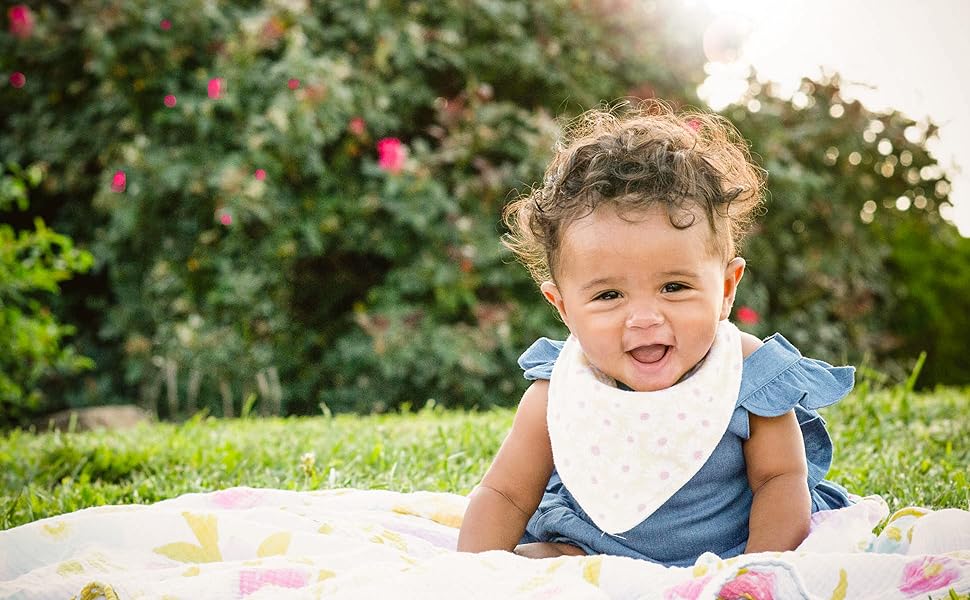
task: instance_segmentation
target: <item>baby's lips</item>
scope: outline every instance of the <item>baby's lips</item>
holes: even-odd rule
[[[640,346],[629,351],[632,357],[639,362],[644,363],[653,363],[662,359],[667,351],[668,346],[661,344],[651,344],[653,345]]]

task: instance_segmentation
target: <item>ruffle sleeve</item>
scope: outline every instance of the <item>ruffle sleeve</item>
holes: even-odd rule
[[[794,410],[802,432],[808,465],[810,487],[815,487],[826,475],[832,462],[832,443],[817,409],[833,404],[843,398],[852,390],[854,383],[854,368],[849,366],[835,367],[823,361],[803,357],[799,351],[781,335],[776,333],[765,341],[764,345],[744,360],[744,373],[735,412],[727,429],[745,440],[750,437],[749,413],[771,418]]]
[[[523,376],[529,380],[550,379],[556,361],[566,341],[558,341],[543,337],[538,339],[526,350],[519,356],[518,363],[524,372]]]

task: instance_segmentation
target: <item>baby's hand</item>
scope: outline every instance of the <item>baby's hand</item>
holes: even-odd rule
[[[562,556],[567,555],[577,555],[582,556],[587,554],[583,550],[573,545],[564,543],[542,542],[522,544],[515,547],[514,553],[523,557],[536,559]]]

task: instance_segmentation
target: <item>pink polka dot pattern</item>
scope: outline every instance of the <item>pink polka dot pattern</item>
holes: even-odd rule
[[[555,465],[564,484],[583,510],[603,532],[620,535],[650,515],[682,487],[703,465],[719,442],[730,420],[740,384],[740,373],[734,373],[734,362],[741,363],[740,332],[726,321],[719,326],[715,342],[703,364],[688,378],[667,389],[650,392],[634,392],[618,389],[613,380],[590,365],[575,337],[570,336],[557,359],[550,382],[547,421]]]

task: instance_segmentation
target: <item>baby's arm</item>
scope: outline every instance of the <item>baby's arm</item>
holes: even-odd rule
[[[763,417],[753,414],[749,415],[750,437],[743,445],[749,483],[754,495],[749,522],[749,536],[745,553],[794,550],[808,535],[811,510],[811,501],[807,483],[807,468],[803,438],[793,410],[777,417]]]
[[[457,550],[475,552],[498,549],[512,551],[521,538],[526,525],[538,506],[553,469],[553,461],[546,420],[546,411],[548,395],[548,381],[540,380],[531,385],[521,399],[511,430],[479,486],[471,493],[459,535]]]

